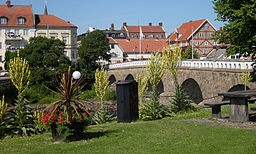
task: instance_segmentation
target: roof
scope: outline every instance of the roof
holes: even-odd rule
[[[37,26],[46,26],[61,27],[76,27],[74,28],[78,27],[68,22],[57,17],[53,15],[36,15],[36,20]]]
[[[162,48],[167,46],[167,44],[166,40],[141,40],[141,52],[153,52],[162,51]],[[140,40],[136,40],[130,39],[132,40],[121,39],[117,39],[115,40],[124,51],[124,52],[129,53],[135,53],[133,52],[139,53],[139,49],[140,45],[139,46]]]
[[[6,24],[0,24],[0,27],[33,27],[34,25],[33,18],[33,14],[32,7],[29,5],[12,5],[9,7],[6,5],[0,5],[0,9],[1,11],[0,16],[4,16],[8,18],[8,23]],[[24,24],[18,24],[17,19],[19,17],[24,17],[26,19],[26,23]]]
[[[161,26],[130,26],[126,26],[126,27],[129,33],[130,32],[140,32],[140,27],[141,27],[142,31],[142,33],[150,33],[148,32],[155,33],[165,33],[165,32],[162,28]]]
[[[112,37],[108,37],[109,41],[109,44],[117,44],[117,43]]]
[[[182,24],[177,30],[178,33],[181,34],[183,34],[177,39],[180,40],[185,40],[189,39],[189,38],[192,34],[192,27],[193,29],[193,33],[197,31],[201,26],[202,25],[204,25],[202,24],[208,20],[206,19],[201,19],[203,20],[192,21]],[[175,32],[170,36],[169,40],[171,41],[175,41],[177,37],[176,35],[178,34]]]

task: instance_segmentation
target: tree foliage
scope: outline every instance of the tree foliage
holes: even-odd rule
[[[55,82],[55,78],[56,74],[63,72],[68,69],[68,66],[72,65],[72,62],[68,59],[69,58],[62,53],[64,53],[65,45],[61,40],[57,39],[49,39],[45,37],[32,37],[34,38],[30,38],[30,43],[20,50],[20,57],[24,58],[27,60],[30,67],[31,73],[31,84],[33,85],[38,84],[42,84],[48,87],[52,87],[53,86]],[[16,54],[15,52],[13,53],[8,53],[8,57],[12,57],[14,56],[10,54]],[[7,62],[9,61],[7,58]]]
[[[95,82],[94,84],[96,95],[100,98],[102,103],[103,103],[103,99],[107,92],[108,92],[109,88],[109,82],[107,72],[107,70],[104,70],[103,65],[102,65],[100,70],[98,69],[96,70],[95,75]]]
[[[108,53],[110,49],[109,45],[108,40],[103,32],[99,30],[95,30],[97,31],[90,32],[86,37],[82,39],[81,44],[81,45],[78,49],[79,58],[78,61],[78,68],[84,76],[87,83],[90,85],[93,83],[94,83],[94,75],[97,68],[99,68],[100,64],[99,63],[100,60],[104,60],[108,61],[109,60],[111,56]]]
[[[230,54],[239,53],[246,53],[246,52],[250,54],[252,51],[252,47],[256,45],[256,23],[255,25],[256,17],[256,1],[254,0],[214,0],[213,2],[215,11],[217,14],[217,20],[222,21],[226,23],[224,27],[222,32],[218,32],[215,37],[221,42],[231,44],[230,48],[227,49],[229,56]]]
[[[182,54],[182,58],[185,59],[192,59],[192,47],[190,46],[188,46],[186,50],[185,48],[185,50]],[[198,59],[198,55],[196,51],[194,49],[193,53],[193,57],[194,59]]]

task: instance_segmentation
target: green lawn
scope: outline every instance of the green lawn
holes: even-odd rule
[[[247,153],[256,153],[256,131],[251,130],[222,127],[211,126],[197,123],[176,121],[179,119],[184,119],[204,117],[211,115],[210,110],[204,110],[199,112],[181,115],[171,118],[166,118],[161,120],[149,121],[139,121],[127,124],[115,122],[99,126],[91,126],[88,128],[87,139],[85,142],[84,140],[68,143],[52,144],[51,135],[47,133],[30,137],[23,137],[7,138],[0,141],[0,153],[80,153],[158,153]],[[223,111],[227,112],[229,108],[224,108]]]

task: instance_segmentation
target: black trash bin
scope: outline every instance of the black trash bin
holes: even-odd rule
[[[135,80],[131,80],[129,81],[120,81],[116,82],[117,103],[117,122],[129,122],[137,120],[139,115],[138,114],[138,84]]]

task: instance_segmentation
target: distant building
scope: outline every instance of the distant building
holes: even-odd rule
[[[48,15],[47,9],[45,5],[45,15],[37,15],[33,13],[32,5],[11,5],[11,1],[7,0],[6,5],[0,5],[0,67],[3,68],[5,60],[5,51],[16,51],[22,48],[29,43],[29,38],[37,36],[44,36],[50,38],[58,38],[66,43],[66,48],[64,54],[66,54],[71,60],[75,61],[77,56],[77,48],[76,43],[77,27],[67,22],[52,15]]]
[[[200,57],[205,57],[216,48],[217,44],[212,38],[214,33],[216,32],[216,28],[206,19],[202,19],[204,20],[191,21],[183,24],[174,32],[168,37],[168,40],[171,47],[175,44],[176,45],[178,45],[184,49],[185,49],[193,44],[194,51],[197,52]]]

